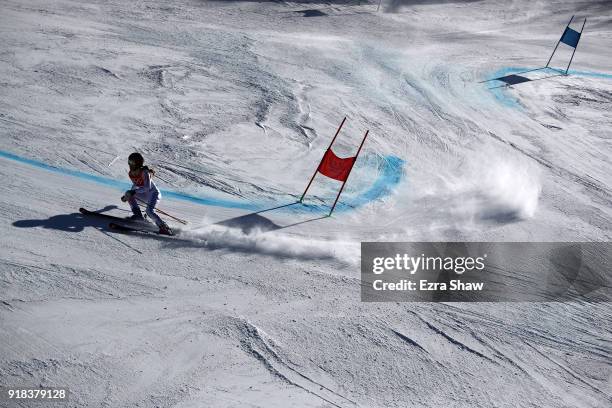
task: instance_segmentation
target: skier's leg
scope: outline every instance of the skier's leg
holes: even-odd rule
[[[159,227],[167,227],[166,223],[154,212],[156,206],[159,199],[158,193],[154,192],[150,196],[147,204],[146,213],[151,220]]]
[[[132,219],[136,219],[145,219],[144,218],[141,211],[135,196],[131,196],[128,201],[129,204],[133,213]]]

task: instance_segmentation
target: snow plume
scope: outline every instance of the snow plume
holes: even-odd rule
[[[524,163],[513,164],[509,162],[498,161],[490,164],[489,170],[485,172],[481,182],[481,188],[484,194],[490,198],[489,202],[490,206],[488,216],[495,219],[500,216],[518,219],[524,219],[533,217],[535,213],[541,191],[541,186],[538,171],[531,166]]]
[[[470,160],[462,164],[457,175],[457,168],[450,174],[437,174],[439,182],[430,187],[424,187],[424,195],[416,200],[416,204],[429,209],[428,214],[432,219],[433,229],[446,228],[465,231],[481,222],[505,224],[530,218],[535,215],[541,191],[538,168],[523,158],[490,151],[480,155],[470,155]]]
[[[471,163],[466,173],[454,188],[459,190],[462,202],[458,204],[459,209],[471,213],[480,220],[504,223],[516,221],[533,217],[535,213],[541,191],[538,168],[517,157],[510,158],[506,156],[501,157],[493,153],[485,158],[474,158]]]
[[[199,245],[213,249],[223,249],[233,251],[264,254],[283,258],[310,259],[333,259],[349,265],[357,265],[360,258],[360,243],[341,240],[316,240],[301,236],[292,236],[276,231],[268,231],[256,228],[246,232],[240,229],[216,224],[212,224],[189,231],[181,231],[180,235],[181,239],[188,239]]]

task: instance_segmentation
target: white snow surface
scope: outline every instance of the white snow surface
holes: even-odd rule
[[[4,0],[0,2],[0,152],[0,364],[0,386],[69,386],[71,401],[44,406],[99,407],[603,407],[612,405],[612,310],[609,303],[364,303],[360,301],[360,241],[609,241],[612,234],[612,52],[612,6],[609,1],[411,1],[375,2],[40,1]],[[158,207],[189,221],[186,226],[169,221],[179,231],[176,237],[113,233],[102,219],[81,216],[79,206],[123,217],[129,214],[119,184],[97,182],[86,175],[127,183],[127,154],[139,150],[157,171],[161,189],[211,200],[212,206],[165,195]],[[502,89],[481,80],[544,66],[570,15],[589,19],[568,76],[555,76]],[[334,217],[323,217],[340,183],[318,176],[303,206],[277,207],[297,201],[344,115],[348,118],[334,148],[339,156],[353,155],[366,129],[371,131]],[[563,68],[570,54],[563,45],[552,65]]]

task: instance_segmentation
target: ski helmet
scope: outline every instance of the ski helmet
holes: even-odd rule
[[[133,152],[135,153],[130,154],[128,158],[128,164],[132,165],[132,163],[135,168],[141,168],[144,164],[144,160],[143,156],[139,153],[137,152]]]

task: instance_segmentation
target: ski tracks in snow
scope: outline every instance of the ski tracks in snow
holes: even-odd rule
[[[329,384],[331,379],[325,373],[315,369],[316,373],[310,373],[313,369],[312,364],[306,366],[307,362],[297,363],[292,360],[301,358],[295,353],[289,354],[277,345],[277,342],[260,328],[243,318],[228,318],[229,329],[240,343],[243,350],[261,363],[270,374],[284,382],[301,389],[308,393],[316,396],[325,402],[335,407],[359,406],[356,402],[337,390],[339,388],[337,384]],[[327,379],[314,379],[315,376],[327,377]]]

